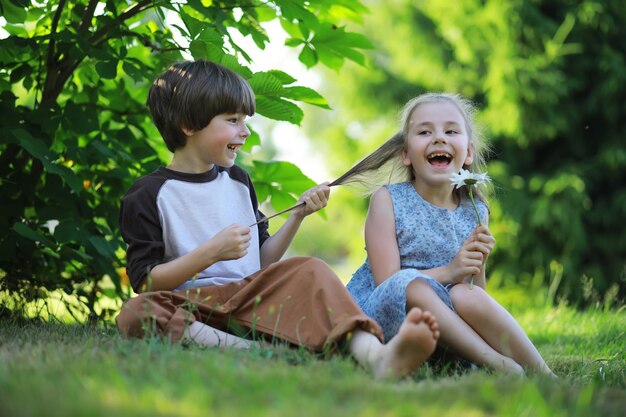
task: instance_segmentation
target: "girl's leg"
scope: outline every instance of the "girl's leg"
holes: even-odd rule
[[[460,284],[452,287],[451,294],[454,306],[458,313],[487,343],[497,351],[512,358],[518,363],[537,372],[542,372],[554,377],[554,374],[545,362],[536,348],[511,314],[480,287],[474,286],[471,290],[468,284]]]
[[[198,321],[194,321],[183,331],[183,338],[189,339],[198,344],[211,347],[222,347],[244,349],[248,349],[254,346],[258,346],[258,343],[250,340],[244,339],[239,337],[222,331],[209,326]]]
[[[450,348],[459,355],[479,365],[483,365],[491,368],[509,373],[524,375],[522,367],[513,360],[495,350],[473,329],[441,300],[427,282],[417,279],[407,285],[407,308],[418,307],[429,311],[436,317],[441,335],[439,339],[441,344]]]
[[[422,312],[419,308],[414,308],[407,314],[406,318],[399,331],[387,344],[383,345],[375,335],[362,330],[355,330],[349,343],[349,350],[358,363],[370,370],[378,378],[397,378],[407,375],[421,365],[434,351],[439,333],[437,323],[433,315],[428,312]]]

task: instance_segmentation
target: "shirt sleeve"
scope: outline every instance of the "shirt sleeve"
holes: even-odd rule
[[[259,204],[255,189],[253,184],[249,176],[246,171],[247,186],[249,190],[251,202],[254,210],[255,217],[257,221],[258,221],[266,216],[258,209]],[[269,227],[269,222],[265,221],[257,225],[259,238],[259,248],[261,248],[263,244],[270,236],[268,229]]]
[[[258,229],[259,239],[259,248],[262,247],[263,243],[270,237],[268,230],[269,225],[269,221],[265,221],[265,222],[260,223],[257,225]],[[265,217],[265,216],[261,211],[257,210],[256,209],[255,213],[257,221]]]
[[[163,262],[164,250],[163,234],[157,207],[156,198],[160,187],[164,181],[158,180],[140,180],[129,190],[122,200],[119,220],[121,233],[124,240],[128,244],[126,255],[127,271],[133,291],[138,292],[144,280],[153,267]]]

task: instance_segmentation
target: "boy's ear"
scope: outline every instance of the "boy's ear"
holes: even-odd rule
[[[186,136],[192,136],[195,132],[194,130],[188,129],[184,127],[181,127],[181,129]]]

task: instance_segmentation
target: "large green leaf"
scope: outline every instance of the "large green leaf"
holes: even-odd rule
[[[315,182],[304,174],[295,164],[283,161],[266,162],[253,160],[254,170],[254,183],[264,183],[276,188],[284,190],[290,193],[299,195],[305,191],[315,186]]]
[[[273,74],[266,72],[257,72],[248,80],[250,84],[256,95],[280,95],[283,90],[283,81]]]
[[[293,100],[303,102],[327,109],[331,109],[327,102],[325,98],[315,91],[307,87],[297,86],[287,87],[283,89],[285,97]]]
[[[271,119],[278,120],[287,121],[293,124],[299,125],[303,117],[303,111],[298,106],[291,102],[286,100],[274,97],[269,97],[260,95],[256,97],[257,111],[260,114]]]

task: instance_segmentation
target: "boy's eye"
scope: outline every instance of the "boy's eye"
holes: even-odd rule
[[[418,130],[418,135],[426,135],[430,133],[430,131],[426,130],[420,130],[419,132]]]
[[[449,130],[445,133],[450,135],[452,134],[456,134],[460,133],[456,130]]]

